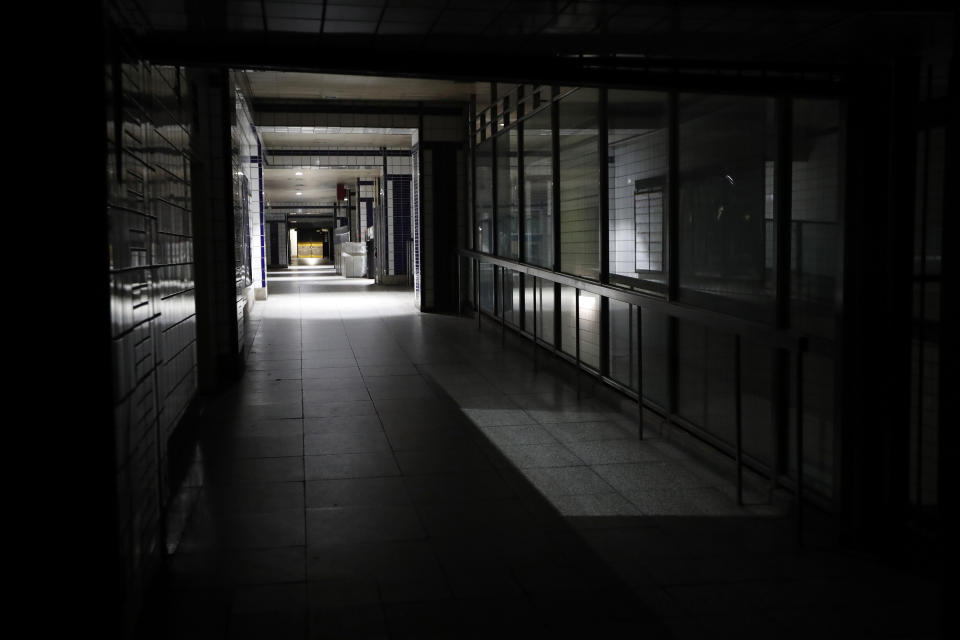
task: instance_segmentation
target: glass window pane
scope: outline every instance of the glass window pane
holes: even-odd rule
[[[752,344],[746,340],[741,340],[741,377],[743,448],[746,453],[769,465],[772,459],[773,433],[773,420],[771,396],[774,372],[773,363],[773,351],[768,347]]]
[[[775,245],[767,240],[765,212],[773,210],[773,173],[776,153],[776,128],[774,118],[774,102],[772,98],[681,94],[679,109],[679,282],[681,299],[756,320],[772,320],[774,315],[775,261],[770,255]]]
[[[475,169],[476,183],[476,199],[475,203],[476,221],[476,245],[481,252],[488,253],[492,252],[493,228],[493,163],[492,149],[493,141],[487,139],[476,148],[476,165]]]
[[[791,326],[829,338],[835,334],[836,302],[835,292],[841,265],[839,214],[839,103],[831,100],[795,100],[794,105],[791,213],[792,218],[791,285]]]
[[[523,275],[524,314],[523,325],[524,330],[532,334],[534,330],[534,308],[536,293],[534,286],[534,277],[529,275]]]
[[[496,139],[497,169],[497,255],[519,260],[519,211],[518,188],[518,127],[513,127]]]
[[[828,497],[833,494],[834,438],[834,359],[806,352],[803,356],[803,472],[807,483]],[[795,475],[796,465],[796,356],[791,356],[789,383],[790,387],[789,430],[787,448],[788,471]]]
[[[679,414],[706,431],[728,443],[733,443],[735,435],[735,399],[734,354],[735,344],[733,335],[715,331],[681,320],[678,324],[678,344],[679,362],[677,395]]]
[[[549,344],[554,345],[555,284],[554,283],[538,280],[536,288],[537,290],[537,332],[538,338]]]
[[[668,332],[669,318],[664,314],[646,309],[642,309],[642,346],[644,394],[645,398],[658,404],[664,408],[669,408],[668,343]]]
[[[502,303],[505,321],[517,327],[520,321],[520,297],[521,293],[520,284],[520,273],[516,271],[507,269],[505,275],[503,286],[504,286]]]
[[[665,283],[666,208],[668,158],[668,98],[666,93],[619,90],[610,90],[608,95],[608,173],[609,223],[609,271],[612,276]],[[619,284],[629,284],[612,277]]]
[[[580,345],[580,358],[583,363],[599,371],[600,365],[600,296],[589,292],[579,291],[579,323]]]
[[[636,359],[638,351],[634,306],[624,302],[611,299],[609,303],[608,321],[609,325],[609,356],[610,378],[636,391],[637,387],[636,367]]]
[[[525,199],[524,210],[524,239],[525,261],[531,264],[549,268],[553,267],[553,200],[552,159],[553,149],[550,108],[545,108],[536,113],[522,123],[524,150],[523,154]]]
[[[480,299],[481,309],[486,312],[492,314],[494,313],[494,265],[481,263],[479,272],[480,278]]]
[[[579,89],[559,102],[560,207],[561,267],[562,272],[594,279],[599,279],[599,184],[597,114],[598,89]]]
[[[572,356],[576,356],[576,288],[569,286],[561,286],[560,304],[561,322],[561,327],[560,346],[562,351]]]
[[[702,426],[705,421],[706,376],[707,372],[706,364],[707,330],[702,327],[682,320],[677,322],[677,352],[678,356],[677,383],[677,394],[678,414],[693,423]]]

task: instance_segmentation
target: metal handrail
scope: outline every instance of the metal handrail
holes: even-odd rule
[[[748,335],[751,342],[772,348],[787,351],[796,355],[795,383],[796,387],[796,433],[795,452],[796,474],[794,491],[795,501],[796,542],[802,546],[803,512],[802,508],[803,486],[803,361],[802,354],[810,352],[811,336],[795,330],[775,328],[765,324],[739,318],[707,309],[699,308],[639,292],[621,289],[577,276],[561,273],[509,259],[465,249],[457,249],[458,255],[475,262],[473,290],[479,330],[483,313],[480,304],[479,263],[485,263],[500,267],[500,296],[504,295],[505,270],[510,269],[532,277],[534,285],[534,350],[538,344],[536,333],[536,279],[575,288],[577,304],[580,290],[637,306],[637,320],[638,340],[642,329],[642,311],[654,309],[667,316],[686,320],[733,334],[735,341],[734,376],[735,384],[735,436],[733,457],[736,465],[736,493],[738,506],[743,504],[743,469],[745,457],[742,444],[741,336]],[[643,408],[649,403],[643,398],[642,368],[642,347],[638,343],[638,438],[643,440]],[[575,331],[576,347],[573,362],[577,369],[578,390],[581,370],[585,365],[580,361],[579,346],[580,324],[579,313],[575,312]],[[498,308],[495,294],[493,316],[497,316],[498,309],[502,340],[506,325],[502,302]],[[599,379],[623,391],[623,385],[600,373]],[[771,497],[778,480],[774,468],[770,467]],[[463,298],[461,278],[458,276],[458,309]],[[666,416],[672,423],[682,427],[685,420],[677,421],[671,411]],[[824,341],[822,347],[829,348],[828,341]],[[458,274],[461,270],[458,257]],[[722,451],[727,447],[717,447]]]

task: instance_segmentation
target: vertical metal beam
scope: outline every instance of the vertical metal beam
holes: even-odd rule
[[[609,377],[610,373],[610,344],[609,321],[610,316],[609,305],[609,299],[605,296],[599,296],[600,300],[599,317],[599,347],[600,351],[599,358],[599,371],[602,376]]]
[[[796,475],[795,507],[796,511],[796,539],[798,546],[802,546],[803,538],[803,504],[802,500],[803,484],[803,449],[804,445],[803,412],[803,358],[805,342],[800,338],[796,355],[796,394],[797,398],[796,405],[796,449],[795,453]]]
[[[597,156],[599,185],[598,186],[599,214],[599,278],[601,283],[609,284],[609,185],[607,88],[600,88],[598,92],[598,152]],[[599,367],[602,376],[609,376],[609,299],[601,296],[600,300],[599,345],[600,352]]]
[[[781,330],[790,327],[791,298],[792,232],[792,156],[793,102],[791,97],[779,96],[776,102],[777,149],[776,154],[774,185],[775,269],[775,326]],[[768,499],[772,503],[785,454],[789,424],[789,403],[790,353],[785,350],[776,350],[772,356],[773,374],[771,378],[771,458]]]
[[[775,245],[775,263],[776,267],[775,282],[776,308],[775,324],[779,328],[786,328],[790,326],[791,274],[792,176],[792,132],[793,110],[792,99],[782,96],[777,99],[776,119],[777,123],[777,151],[775,169],[774,205]]]
[[[526,228],[525,216],[526,198],[525,191],[524,148],[524,141],[523,136],[524,124],[521,120],[515,126],[517,141],[517,178],[518,200],[518,259],[521,263],[527,261],[525,242]],[[524,94],[524,85],[521,84],[517,91],[517,115],[518,119],[524,115],[525,105],[522,101]]]
[[[491,184],[492,188],[491,199],[491,225],[492,233],[489,253],[493,255],[502,255],[500,250],[499,231],[499,206],[498,201],[499,197],[498,170],[498,148],[501,139],[497,136],[492,136],[489,142],[490,146],[491,169]],[[496,127],[496,119],[491,126]]]
[[[580,289],[575,287],[575,346],[576,373],[577,377],[577,396],[579,401],[581,393],[581,368],[580,345],[580,328],[579,307]]]
[[[562,350],[562,334],[561,301],[561,285],[558,283],[553,283],[554,307],[553,319],[554,329],[554,350]]]
[[[945,331],[939,345],[939,365],[938,380],[940,391],[937,400],[938,415],[937,486],[937,512],[940,522],[944,523],[944,540],[955,540],[957,535],[956,509],[957,505],[957,473],[955,463],[960,449],[957,445],[957,404],[951,394],[942,393],[949,388],[951,376],[955,376],[958,350],[955,331]],[[944,176],[956,176],[960,171],[960,88],[960,65],[953,63],[950,69],[946,111]],[[941,256],[941,297],[945,300],[956,299],[958,294],[958,254],[954,251],[950,251]],[[941,237],[943,246],[957,247],[959,238],[956,215],[945,215],[942,220]],[[960,206],[957,181],[953,180],[944,186],[943,211],[957,211]],[[943,305],[941,309],[941,326],[955,328],[959,320],[955,305]],[[941,592],[942,602],[946,602],[947,581],[943,581]],[[954,34],[960,24],[960,19],[954,15]],[[942,625],[945,629],[948,614],[941,613]]]
[[[468,142],[469,148],[470,176],[470,205],[468,208],[468,221],[469,225],[467,243],[467,247],[474,250],[479,251],[478,237],[476,219],[476,130],[476,113],[477,107],[476,94],[471,94],[469,106],[469,121],[470,125],[469,130],[470,137]]]
[[[534,369],[538,370],[538,328],[537,305],[538,284],[536,276],[531,276],[532,280],[533,298],[533,323],[533,349]]]
[[[494,255],[501,255],[499,244],[499,210],[498,201],[499,197],[498,186],[498,157],[497,148],[499,143],[498,130],[498,117],[496,83],[490,82],[490,123],[491,131],[490,140],[492,197],[491,202],[492,218],[491,223],[492,233],[490,253]],[[496,312],[496,300],[493,308]]]
[[[743,505],[743,473],[742,450],[742,379],[741,356],[741,336],[737,333],[734,337],[734,346],[735,350],[734,361],[735,403],[735,450],[736,472],[736,483],[737,505]]]
[[[667,346],[668,384],[668,409],[671,414],[678,414],[678,399],[679,363],[678,337],[679,329],[679,320],[675,317],[669,316],[667,320],[668,324]]]
[[[676,300],[678,296],[679,268],[679,128],[678,120],[679,114],[679,102],[677,90],[673,90],[669,93],[668,112],[668,180],[666,241],[667,259],[667,286],[668,300]]]
[[[561,250],[560,233],[561,229],[560,220],[561,211],[560,198],[561,193],[560,189],[559,124],[559,103],[553,99],[550,106],[551,114],[552,158],[553,223],[553,258],[552,262],[554,271],[561,271]],[[559,87],[553,86],[551,91],[554,99],[559,92]],[[554,340],[559,344],[560,340]],[[558,305],[555,309],[559,309]]]
[[[474,260],[474,277],[476,290],[475,295],[475,304],[477,315],[477,322],[478,330],[482,329],[481,322],[482,315],[481,304],[481,300],[480,296],[481,292],[480,283],[480,264],[479,260]]]
[[[499,267],[500,279],[500,293],[499,297],[500,307],[501,343],[505,343],[505,283],[506,267]]]
[[[636,308],[636,324],[637,346],[635,350],[631,348],[631,353],[636,355],[637,361],[637,365],[636,369],[637,375],[638,403],[638,435],[640,440],[644,439],[643,393],[643,362],[642,333],[642,310],[639,304]]]
[[[920,315],[918,324],[919,332],[919,342],[916,383],[917,406],[916,411],[916,461],[915,478],[916,490],[915,501],[918,508],[922,508],[923,486],[923,450],[924,401],[925,381],[924,370],[926,362],[925,353],[925,346],[927,318],[926,309],[927,244],[930,140],[930,121],[925,121],[923,132],[923,147],[920,194],[920,261],[918,310]],[[932,65],[927,65],[925,89],[925,98],[928,105],[932,94]]]
[[[389,198],[389,188],[390,184],[388,178],[388,159],[386,147],[381,147],[382,163],[382,177],[383,195],[381,199],[382,223],[381,229],[376,232],[380,239],[381,251],[379,257],[378,273],[382,276],[389,275],[389,263],[390,259],[389,250],[389,210],[388,206]]]
[[[598,93],[598,154],[597,154],[599,186],[598,192],[599,206],[599,278],[601,283],[605,284],[609,283],[609,181],[608,168],[609,162],[608,155],[607,88],[599,88]],[[601,332],[605,331],[601,327]]]

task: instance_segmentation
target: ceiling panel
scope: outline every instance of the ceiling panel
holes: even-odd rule
[[[412,143],[410,134],[359,133],[343,134],[289,133],[260,132],[264,144],[268,149],[281,148],[293,148],[326,149],[333,148],[350,149],[370,147],[410,148]]]
[[[374,167],[328,168],[324,167],[284,168],[276,168],[264,167],[263,174],[264,195],[266,203],[333,203],[336,199],[336,184],[341,183],[353,186],[357,179],[371,179],[380,175],[383,168]],[[303,176],[297,176],[296,172],[302,172]],[[296,195],[298,191],[303,195]]]
[[[474,91],[475,83],[438,80],[308,73],[267,71],[246,71],[254,99],[319,99],[366,100],[460,101],[467,102]]]

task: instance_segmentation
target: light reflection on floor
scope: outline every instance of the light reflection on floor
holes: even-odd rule
[[[265,317],[278,320],[341,321],[348,335],[352,322],[378,325],[400,345],[396,358],[415,375],[433,380],[499,451],[518,468],[559,511],[566,516],[691,516],[720,515],[729,517],[773,515],[783,511],[766,504],[762,484],[753,482],[749,494],[751,506],[736,505],[731,465],[719,459],[720,469],[708,467],[675,443],[659,437],[659,424],[647,424],[645,441],[636,439],[636,406],[602,387],[589,384],[580,389],[554,370],[534,371],[528,349],[501,345],[498,331],[477,333],[475,323],[433,314],[422,314],[414,307],[411,289],[376,286],[372,280],[340,277],[331,265],[295,268],[269,273],[270,296]],[[421,357],[418,348],[430,354],[442,354],[443,367]],[[404,346],[404,336],[415,331],[421,342]]]

